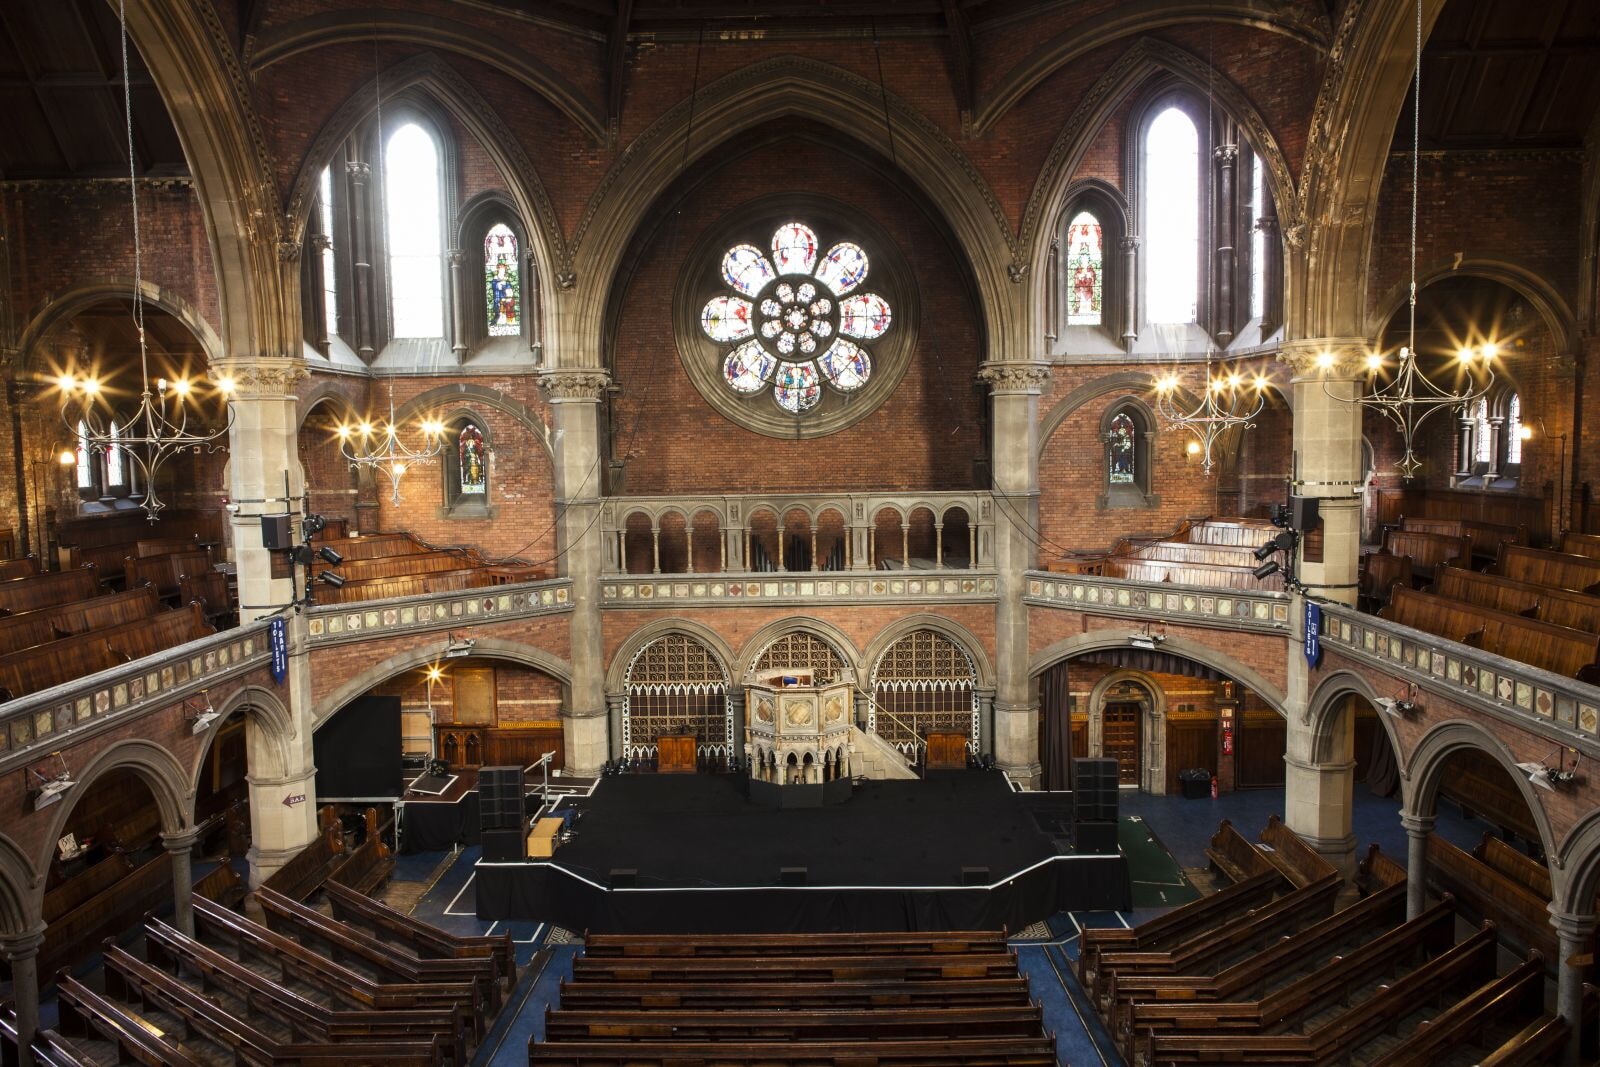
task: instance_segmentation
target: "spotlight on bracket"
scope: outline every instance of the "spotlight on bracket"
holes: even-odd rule
[[[317,556],[329,564],[335,566],[340,565],[343,561],[343,556],[330,547],[325,545],[318,549]]]
[[[1411,718],[1419,709],[1419,705],[1410,699],[1381,697],[1376,701],[1381,711],[1395,718]]]
[[[450,658],[457,658],[471,656],[475,647],[475,640],[470,638],[462,639],[452,638],[446,648],[445,655]]]
[[[59,771],[47,776],[36,767],[29,768],[28,775],[32,781],[31,795],[33,799],[33,810],[37,811],[59,802],[64,794],[76,785],[61,753],[58,751],[50,754],[59,763]]]
[[[1548,759],[1543,763],[1529,762],[1519,762],[1516,766],[1528,775],[1531,784],[1551,791],[1572,786],[1579,781],[1577,770],[1582,756],[1574,750],[1574,762],[1570,768],[1565,766],[1564,759],[1561,755],[1561,749],[1557,748],[1552,755],[1557,757],[1555,765],[1551,766]]]
[[[334,588],[341,588],[346,582],[346,578],[328,570],[323,570],[318,577],[320,581]]]
[[[1256,567],[1252,571],[1253,577],[1259,580],[1264,579],[1278,573],[1281,569],[1280,563],[1276,560],[1270,560]]]
[[[197,734],[201,733],[212,725],[220,716],[211,703],[207,691],[202,690],[201,694],[202,706],[196,707],[185,700],[186,717],[190,723],[192,733]]]

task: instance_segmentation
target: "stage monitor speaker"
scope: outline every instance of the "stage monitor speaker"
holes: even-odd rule
[[[521,825],[507,829],[484,829],[481,834],[481,840],[484,860],[492,862],[516,862],[526,858],[526,838]]]
[[[524,817],[524,785],[522,768],[518,766],[494,766],[480,768],[478,779],[480,829],[484,831],[521,829]]]
[[[290,549],[294,547],[292,523],[290,515],[260,515],[263,547],[269,550],[279,550]]]
[[[1079,853],[1102,854],[1113,854],[1118,851],[1117,822],[1087,822],[1075,824],[1073,828],[1074,845]]]
[[[1294,529],[1303,535],[1313,532],[1320,525],[1319,506],[1319,498],[1313,497],[1291,496],[1290,500],[1292,520],[1291,524]]]
[[[609,871],[607,880],[609,888],[615,889],[626,888],[635,888],[637,884],[637,869],[629,868],[614,868]]]
[[[779,873],[780,884],[790,886],[805,885],[808,878],[808,868],[804,866],[794,866],[792,867],[781,867]]]
[[[1117,760],[1108,758],[1075,758],[1073,762],[1073,780],[1074,822],[1115,821],[1118,817],[1119,773]]]
[[[962,886],[987,886],[991,880],[991,872],[988,866],[963,866],[961,870]]]

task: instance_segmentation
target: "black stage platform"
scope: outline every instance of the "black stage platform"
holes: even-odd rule
[[[580,932],[747,932],[1022,928],[1057,911],[1123,909],[1130,907],[1130,881],[1123,856],[1064,853],[1039,827],[1025,799],[997,772],[932,772],[925,781],[860,782],[851,800],[827,807],[777,810],[747,802],[740,775],[632,775],[602,779],[592,796],[561,801],[580,810],[576,839],[558,849],[553,860],[476,864],[476,913],[483,919],[551,921]],[[784,884],[782,868],[805,867],[804,884]],[[618,870],[636,870],[632,887],[613,884]]]

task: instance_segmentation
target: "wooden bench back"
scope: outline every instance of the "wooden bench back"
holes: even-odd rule
[[[312,539],[314,543],[320,543],[345,539],[350,536],[349,532],[350,520],[343,517],[325,517],[325,525],[323,529],[313,534]]]
[[[1257,839],[1270,850],[1263,855],[1276,867],[1299,889],[1340,873],[1337,869],[1284,824],[1277,815],[1272,815]]]
[[[1413,584],[1413,564],[1410,556],[1396,556],[1387,552],[1381,551],[1362,555],[1359,579],[1359,590],[1362,595],[1381,601],[1387,601],[1392,588],[1398,585],[1410,589]]]
[[[1502,548],[1495,570],[1502,576],[1522,581],[1589,593],[1600,593],[1600,560],[1581,555],[1534,549],[1518,545],[1507,545]]]
[[[1380,616],[1404,625],[1570,677],[1577,677],[1595,662],[1600,653],[1600,635],[1590,634],[1462,601],[1397,588]]]
[[[1592,558],[1600,559],[1600,534],[1592,534],[1572,532],[1567,532],[1563,537],[1559,550],[1564,553],[1586,556]]]
[[[347,560],[334,570],[348,581],[421,574],[458,569],[474,565],[478,562],[464,553],[453,551],[429,551],[377,557],[355,560]]]
[[[1155,583],[1173,583],[1192,586],[1249,591],[1282,591],[1283,581],[1281,573],[1259,580],[1252,575],[1251,568],[1196,564],[1144,559],[1110,558],[1104,561],[1103,572],[1106,576]]]
[[[1224,874],[1236,883],[1261,875],[1281,873],[1228,819],[1223,819],[1209,841],[1207,855]]]
[[[319,811],[320,832],[317,837],[261,884],[297,901],[305,899],[320,886],[330,869],[331,862],[345,852],[344,837],[337,817],[330,806]]]
[[[124,561],[125,580],[129,587],[149,583],[162,597],[178,594],[181,578],[186,575],[200,575],[213,570],[209,554],[204,550],[195,549],[144,557],[130,557]]]
[[[1473,552],[1479,555],[1493,557],[1502,543],[1527,544],[1527,525],[1505,525],[1461,518],[1437,518],[1406,516],[1402,520],[1401,529],[1409,531],[1434,533],[1452,537],[1465,537],[1470,541]]]
[[[1199,544],[1239,546],[1254,550],[1267,540],[1282,531],[1269,523],[1244,519],[1213,518],[1187,524],[1180,532],[1188,541]]]
[[[1119,542],[1112,555],[1173,562],[1240,567],[1254,567],[1256,563],[1252,548],[1244,546],[1220,545],[1174,541],[1159,541],[1134,544]]]
[[[80,568],[0,581],[0,610],[12,614],[94,598],[100,591],[97,574],[93,568]]]
[[[1362,892],[1371,895],[1405,882],[1407,877],[1406,866],[1382,853],[1378,845],[1374,843],[1369,846],[1367,855],[1358,863],[1355,883]]]
[[[183,552],[205,552],[209,560],[211,556],[211,550],[194,539],[168,538],[145,538],[134,542],[132,550],[128,551],[127,555],[141,558]]]
[[[155,614],[160,607],[152,589],[142,588],[73,603],[34,610],[0,618],[0,655],[9,655],[59,638],[149,617]]]
[[[1455,846],[1439,834],[1429,834],[1427,845],[1428,879],[1438,891],[1452,894],[1469,917],[1494,920],[1512,943],[1522,950],[1536,949],[1542,953],[1548,966],[1554,969],[1560,957],[1556,933],[1549,921],[1548,901],[1529,889]]]
[[[319,586],[315,592],[317,603],[357,603],[372,600],[421,595],[431,593],[486,587],[491,584],[484,568],[467,567],[425,574],[349,581],[342,587]]]
[[[130,545],[142,538],[159,537],[173,539],[219,542],[223,540],[222,512],[213,510],[196,510],[168,508],[161,511],[158,523],[152,525],[142,510],[67,520],[57,525],[57,540],[62,546],[95,547],[114,545]]]
[[[0,657],[0,687],[12,698],[39,691],[198,639],[216,631],[204,619],[197,607],[192,606],[54,641]]]
[[[1600,597],[1459,568],[1446,568],[1436,572],[1433,591],[1442,596],[1479,604],[1502,611],[1526,615],[1553,624],[1591,632],[1600,632]]]
[[[1440,565],[1470,566],[1472,549],[1470,540],[1465,537],[1405,530],[1390,529],[1384,532],[1383,551],[1392,555],[1410,557],[1416,570],[1426,573]]]
[[[1486,831],[1471,853],[1474,858],[1547,901],[1553,898],[1553,887],[1548,867]]]
[[[32,556],[18,559],[8,559],[0,560],[0,580],[4,580],[31,576],[38,573],[37,562]]]
[[[328,539],[319,543],[334,550],[346,560],[357,560],[430,551],[427,547],[416,540],[411,534],[403,532],[373,534],[341,539]]]
[[[42,917],[47,923],[51,923],[133,872],[134,865],[124,853],[112,853],[88,869],[64,881],[44,894]]]

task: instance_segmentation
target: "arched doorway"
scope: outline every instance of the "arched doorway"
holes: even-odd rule
[[[1099,711],[1100,729],[1100,755],[1117,761],[1119,785],[1136,786],[1141,782],[1143,726],[1147,708],[1154,704],[1151,694],[1135,681],[1122,681],[1102,695]]]

